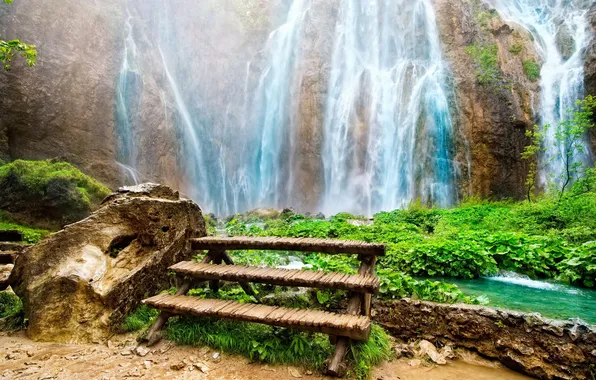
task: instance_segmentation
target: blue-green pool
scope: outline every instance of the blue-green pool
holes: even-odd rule
[[[537,312],[548,318],[559,319],[579,318],[591,324],[596,324],[596,291],[553,282],[537,281],[513,274],[503,276],[493,277],[485,277],[473,280],[461,280],[450,278],[444,278],[440,280],[458,285],[465,294],[475,296],[486,295],[489,299],[489,305],[502,308],[527,312]]]

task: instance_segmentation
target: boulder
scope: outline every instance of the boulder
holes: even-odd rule
[[[123,319],[145,296],[152,295],[170,286],[167,268],[174,263],[192,258],[188,239],[207,235],[200,207],[192,201],[179,198],[177,193],[165,186],[149,184],[124,188],[106,198],[101,208],[84,220],[67,226],[61,231],[48,237],[19,256],[9,282],[23,301],[26,316],[29,321],[28,334],[33,340],[78,343],[105,340],[120,325]]]

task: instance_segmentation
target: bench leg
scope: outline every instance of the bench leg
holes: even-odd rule
[[[213,260],[212,263],[217,265],[221,265],[223,260],[223,252],[211,252],[209,253],[213,256]],[[218,293],[220,286],[220,281],[218,280],[210,280],[209,285],[213,293]]]
[[[345,337],[338,337],[335,349],[333,356],[329,359],[326,374],[330,376],[340,377],[344,376],[347,370],[347,367],[344,362],[345,356],[350,343],[350,339]],[[348,303],[347,314],[356,315],[360,313],[361,307],[362,294],[358,293],[353,293]]]
[[[149,330],[145,339],[148,343],[147,342],[147,346],[151,347],[160,341],[162,337],[161,332],[166,323],[173,315],[169,313],[165,312],[160,312],[159,316]],[[177,289],[176,295],[186,295],[190,289],[193,281],[187,280]],[[207,254],[201,262],[201,263],[205,264],[209,263],[213,260],[211,255]]]
[[[240,285],[245,292],[247,294],[252,296],[256,298],[257,296],[251,285],[247,282],[239,282]],[[232,259],[227,252],[223,251],[225,252],[222,255],[223,261],[224,261],[226,265],[234,265],[234,263]]]

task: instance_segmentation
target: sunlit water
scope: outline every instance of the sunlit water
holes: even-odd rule
[[[495,277],[480,278],[473,280],[461,280],[449,278],[441,279],[447,282],[457,284],[466,295],[478,296],[485,295],[490,299],[490,306],[498,307],[525,312],[537,312],[548,318],[559,319],[579,318],[591,324],[596,324],[596,291],[588,289],[574,287],[563,284],[532,280],[519,276],[499,276]]]
[[[450,205],[454,199],[455,168],[452,147],[453,122],[449,110],[446,83],[447,69],[442,57],[434,10],[430,0],[342,0],[336,26],[335,44],[325,113],[323,158],[325,186],[322,208],[325,213],[348,211],[370,215],[381,210],[390,210],[406,206],[414,199],[419,198],[439,206]]]
[[[591,39],[590,26],[587,17],[588,9],[593,2],[589,0],[490,0],[504,19],[517,23],[533,34],[537,51],[541,58],[543,65],[541,71],[540,87],[541,91],[538,115],[541,126],[550,125],[544,132],[544,145],[546,149],[543,159],[543,169],[541,174],[543,185],[549,180],[549,174],[554,174],[554,182],[563,173],[565,152],[563,147],[555,137],[557,124],[584,94],[584,61],[586,49]],[[588,144],[584,145],[586,152],[575,157],[575,161],[589,161]]]

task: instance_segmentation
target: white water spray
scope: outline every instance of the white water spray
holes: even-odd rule
[[[541,126],[550,125],[544,133],[546,153],[543,158],[544,168],[541,174],[541,183],[546,184],[548,180],[548,174],[553,174],[557,179],[563,171],[565,154],[562,145],[557,142],[555,135],[558,123],[566,116],[566,112],[584,95],[584,55],[591,38],[587,16],[587,12],[591,2],[587,0],[489,0],[505,20],[521,25],[533,35],[536,48],[543,62],[540,85],[541,89],[540,103],[538,111]],[[586,157],[578,157],[577,160],[586,161],[590,154],[586,147]]]
[[[455,164],[452,160],[452,122],[448,104],[448,94],[445,86],[447,71],[441,52],[434,10],[429,0],[345,0],[341,2],[337,23],[335,47],[325,117],[323,158],[325,179],[324,212],[329,213],[348,211],[370,215],[378,211],[405,207],[416,198],[441,206],[450,205],[454,199]]]

